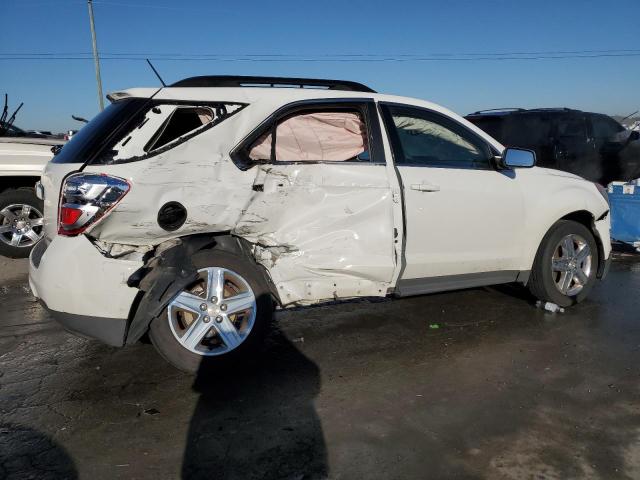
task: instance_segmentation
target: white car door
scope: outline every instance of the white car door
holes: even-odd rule
[[[234,233],[255,244],[254,255],[269,271],[283,303],[312,303],[320,300],[361,296],[384,296],[391,285],[396,266],[394,227],[394,201],[386,165],[376,107],[373,100],[333,99],[297,102],[282,109],[268,123],[254,131],[244,145],[231,155],[238,164],[257,170],[253,198],[244,208]]]
[[[401,294],[407,294],[486,284],[516,281],[522,246],[521,237],[525,223],[523,200],[518,184],[517,172],[510,170],[499,171],[494,168],[491,149],[481,137],[456,120],[437,112],[407,105],[382,103],[381,107],[396,166],[402,185],[405,216],[404,265],[400,275],[399,289]]]

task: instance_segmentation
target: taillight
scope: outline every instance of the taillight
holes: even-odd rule
[[[120,178],[102,174],[76,174],[68,177],[65,181],[62,188],[58,220],[58,234],[67,236],[78,235],[105,216],[126,194],[130,189],[130,184],[125,180]]]

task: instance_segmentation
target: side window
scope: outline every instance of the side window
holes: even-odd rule
[[[248,149],[249,159],[253,161],[302,162],[329,161],[334,162],[357,161],[369,161],[369,148],[366,122],[360,110],[353,108],[305,110],[284,117],[278,120],[274,127],[257,139]]]
[[[386,106],[385,122],[393,144],[395,161],[397,165],[421,166],[431,167],[489,169],[491,165],[486,148],[482,140],[473,133],[457,123],[438,114],[424,110],[392,106]]]
[[[151,151],[164,146],[199,128],[204,126],[212,122],[215,116],[212,109],[207,107],[189,107],[177,107],[144,148],[145,151]]]
[[[609,117],[601,115],[593,115],[591,118],[593,133],[594,138],[602,142],[611,141],[615,141],[617,134],[624,130],[622,126]]]
[[[130,161],[143,158],[168,150],[185,141],[218,124],[241,109],[243,105],[228,103],[219,103],[208,105],[163,104],[159,103],[149,105],[139,111],[128,119],[125,124],[100,155],[99,162],[104,163],[123,161]]]

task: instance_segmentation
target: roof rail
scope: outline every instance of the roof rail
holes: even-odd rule
[[[525,111],[525,109],[517,107],[508,107],[506,108],[499,108],[480,110],[473,113],[470,115],[476,115],[485,113],[496,112],[504,112],[515,111],[519,112],[521,111]]]
[[[294,87],[303,88],[308,87],[323,88],[331,90],[354,91],[361,92],[376,93],[374,90],[360,83],[350,81],[319,79],[280,77],[238,76],[197,76],[184,79],[170,85],[168,87]]]
[[[537,108],[529,109],[529,111],[549,111],[547,112],[562,111],[567,112],[576,111],[576,110],[565,107],[549,107],[547,108]]]

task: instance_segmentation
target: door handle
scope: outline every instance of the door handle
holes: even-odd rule
[[[440,191],[440,187],[437,185],[430,184],[426,183],[422,183],[420,184],[411,184],[410,187],[413,190],[425,192],[436,192]]]

